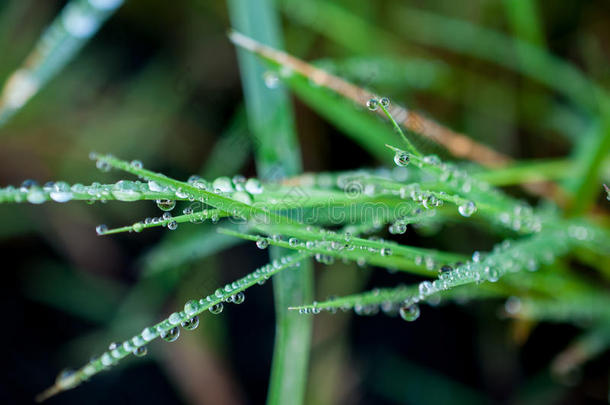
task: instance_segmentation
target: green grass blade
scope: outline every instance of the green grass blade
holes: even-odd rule
[[[63,69],[63,68],[98,30],[105,20],[111,16],[122,4],[124,0],[72,0],[65,6],[57,17],[44,32],[35,47],[22,66],[8,78],[0,95],[0,127],[4,124],[20,109],[50,80]]]
[[[234,302],[236,296],[251,287],[261,283],[284,270],[300,266],[300,262],[310,255],[306,253],[300,253],[283,257],[281,261],[275,261],[241,278],[218,289],[212,294],[198,300],[192,300],[186,303],[183,311],[174,313],[164,320],[150,327],[145,328],[142,332],[114,346],[79,369],[71,373],[61,375],[53,386],[46,390],[36,398],[41,401],[62,391],[74,388],[100,372],[116,364],[129,355],[135,355],[142,348],[146,349],[146,345],[151,341],[158,338],[172,330],[177,329],[180,325],[209,310],[213,313],[218,313],[222,310],[224,302]]]
[[[255,152],[257,171],[263,180],[287,177],[301,172],[300,148],[298,146],[288,94],[281,88],[268,88],[263,81],[264,67],[255,56],[239,49],[238,55],[249,123],[257,146]],[[298,405],[303,402],[307,378],[312,324],[311,319],[303,319],[288,311],[288,306],[311,299],[313,291],[313,275],[310,263],[305,262],[299,271],[281,274],[273,280],[276,320],[276,333],[270,384],[267,399],[269,405],[290,403]],[[256,39],[271,46],[282,47],[282,38],[280,32],[279,18],[271,0],[230,0],[228,3],[233,26]],[[278,249],[272,249],[271,256],[277,260],[284,252]]]

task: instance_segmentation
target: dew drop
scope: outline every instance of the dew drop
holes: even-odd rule
[[[110,171],[111,167],[109,163],[105,161],[101,160],[97,160],[96,163],[96,168],[103,172],[107,172]]]
[[[160,337],[167,342],[173,342],[177,340],[180,334],[180,330],[179,327],[174,327],[166,331],[164,331],[160,333]]]
[[[75,370],[71,369],[63,369],[57,376],[55,380],[55,384],[59,387],[65,389],[74,386],[77,382],[77,375]]]
[[[213,314],[220,314],[223,310],[223,303],[217,303],[209,308],[209,311]]]
[[[73,194],[70,187],[67,183],[63,182],[57,182],[51,187],[50,196],[53,200],[60,203],[64,203],[71,200],[73,196]]]
[[[403,167],[408,165],[410,161],[410,157],[409,154],[403,151],[396,151],[394,158],[394,161],[397,166]]]
[[[212,186],[215,192],[224,192],[226,193],[235,191],[234,190],[233,185],[231,181],[228,177],[219,177],[213,181]]]
[[[232,197],[235,200],[241,202],[245,204],[250,205],[252,204],[252,197],[246,192],[242,191],[238,191],[233,194]]]
[[[372,98],[367,101],[366,105],[369,110],[373,111],[377,110],[379,102],[376,98]]]
[[[497,269],[493,267],[487,266],[484,269],[484,273],[487,280],[491,282],[495,282],[498,281],[499,277],[499,273]]]
[[[392,250],[389,248],[382,248],[380,252],[381,256],[388,256],[392,255]]]
[[[29,188],[27,196],[27,201],[33,204],[40,204],[44,202],[46,198],[45,199],[45,194],[41,188],[36,185],[34,185]]]
[[[135,356],[140,357],[142,357],[146,355],[148,351],[147,347],[145,346],[138,346],[140,347],[136,347],[132,352]]]
[[[439,269],[439,273],[441,274],[445,274],[452,271],[454,269],[450,266],[448,265],[444,265]]]
[[[169,323],[172,325],[176,325],[180,323],[181,321],[181,317],[179,313],[175,312],[169,316]]]
[[[424,281],[419,284],[419,291],[420,297],[425,297],[431,293],[433,289],[433,286],[431,282],[427,281]]]
[[[186,330],[193,330],[197,328],[199,324],[199,316],[195,316],[191,318],[182,322],[181,326]]]
[[[279,85],[279,78],[276,73],[271,71],[268,71],[263,74],[263,79],[266,87],[270,89],[276,89]]]
[[[161,185],[156,182],[152,180],[151,179],[148,183],[148,188],[149,186],[150,191],[156,192],[160,192],[164,190],[164,189]]]
[[[245,294],[242,290],[241,292],[239,292],[233,296],[233,303],[236,304],[242,304],[245,300]]]
[[[176,201],[175,200],[163,199],[159,199],[155,201],[159,209],[163,211],[169,211],[173,210],[176,205]]]
[[[412,322],[418,319],[420,315],[420,309],[418,305],[414,304],[413,305],[403,306],[400,307],[399,312],[401,318],[406,321]]]
[[[295,247],[297,246],[299,242],[298,243],[298,239],[294,238],[290,238],[289,240],[289,244],[291,247]]]
[[[245,185],[245,189],[248,193],[256,195],[257,194],[261,194],[263,191],[263,187],[261,183],[258,179],[254,178],[251,178],[246,181]]]
[[[459,214],[465,217],[469,217],[474,213],[475,213],[477,209],[475,203],[472,201],[468,201],[464,203],[460,205],[459,204],[458,210]]]
[[[103,224],[101,224],[96,227],[96,233],[99,235],[101,235],[107,232],[108,230],[108,229],[107,225]]]
[[[267,239],[262,237],[258,237],[256,241],[256,246],[260,249],[265,249],[268,247],[269,243]]]
[[[141,161],[137,160],[133,160],[130,162],[130,166],[135,169],[142,169],[143,165]]]
[[[385,108],[389,107],[390,103],[390,102],[389,98],[385,97],[381,98],[379,102],[380,102],[381,106],[383,106]]]
[[[198,312],[200,307],[198,301],[194,300],[191,300],[186,303],[184,307],[184,311],[187,316],[190,316]]]
[[[114,185],[112,189],[112,194],[117,200],[124,201],[135,201],[139,199],[141,195],[141,193],[137,184],[131,181],[121,180]]]

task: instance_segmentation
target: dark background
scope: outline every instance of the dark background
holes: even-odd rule
[[[147,167],[181,179],[198,172],[243,105],[236,55],[225,34],[230,25],[224,2],[193,0],[171,1],[129,1],[108,21],[74,61],[7,126],[0,129],[0,185],[17,185],[29,177],[41,183],[61,179],[71,183],[110,182],[120,179],[120,173],[100,173],[87,157],[91,150],[112,153],[124,159],[141,159]],[[4,366],[0,372],[0,403],[30,403],[64,367],[79,367],[113,340],[123,340],[163,317],[189,299],[209,294],[219,285],[242,276],[267,262],[266,253],[251,245],[236,246],[209,258],[193,260],[145,278],[146,258],[167,241],[169,232],[163,229],[99,238],[94,227],[103,222],[115,227],[158,214],[155,205],[147,202],[94,204],[71,202],[66,204],[0,205],[0,245],[3,278],[0,302],[2,313],[0,341]],[[358,317],[349,312],[316,316],[310,380],[307,395],[308,404],[424,404],[447,403],[573,404],[607,402],[610,358],[607,353],[565,376],[551,372],[552,360],[578,335],[579,329],[569,325],[525,324],[500,317],[503,302],[493,301],[423,307],[421,319],[411,324],[388,316]],[[243,306],[227,306],[221,316],[203,316],[197,331],[183,334],[176,343],[153,342],[145,359],[131,359],[75,389],[49,400],[48,404],[138,404],[177,403],[206,404],[259,404],[265,401],[272,352],[274,324],[271,282],[247,291]],[[557,96],[502,68],[435,49],[439,60],[469,68],[482,77],[502,83],[514,92],[491,100],[492,110],[513,112],[500,118],[468,102],[478,83],[452,83],[458,99],[445,99],[418,88],[381,88],[394,100],[404,102],[453,127],[518,158],[557,157],[569,153],[573,141],[549,128],[536,131],[528,124],[519,93],[533,88],[552,101]],[[553,53],[572,62],[603,84],[608,82],[610,3],[603,1],[541,1],[539,9],[548,47]],[[380,164],[296,99],[294,105],[306,171],[341,170]],[[4,78],[21,63],[41,32],[64,5],[63,1],[10,0],[0,2],[0,78]],[[416,281],[414,277],[340,264],[317,270],[317,298]],[[499,238],[474,227],[449,224],[430,236],[410,231],[399,242],[469,253],[490,248]],[[307,60],[352,56],[348,49],[284,16],[286,49]],[[407,4],[509,32],[501,2],[477,0],[467,4],[411,1]],[[385,19],[399,1],[337,1],[350,11],[391,32],[395,29]],[[183,224],[170,236],[175,239],[198,232],[197,225]],[[251,157],[238,170],[247,177],[256,175]]]

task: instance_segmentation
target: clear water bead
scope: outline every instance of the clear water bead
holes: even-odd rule
[[[112,194],[117,200],[124,201],[135,201],[139,199],[141,195],[141,193],[137,184],[131,181],[121,180],[114,185],[112,189]]]
[[[400,307],[399,312],[400,316],[403,320],[411,322],[416,320],[419,318],[420,314],[420,309],[418,305],[414,304],[413,305],[403,306]]]
[[[394,161],[397,166],[403,167],[408,165],[410,161],[410,157],[409,154],[403,151],[396,151],[394,158]]]
[[[232,300],[234,304],[242,304],[245,300],[245,294],[242,290],[242,292],[239,292],[233,296],[233,300]]]
[[[155,201],[159,209],[163,211],[169,211],[173,210],[176,205],[176,201],[175,200],[163,199],[159,199]]]
[[[68,184],[64,182],[56,182],[51,188],[50,195],[51,199],[55,201],[55,202],[64,203],[71,200],[73,196],[72,190]]]
[[[376,111],[378,107],[379,103],[379,102],[376,98],[372,98],[368,100],[366,104],[367,108],[372,111]]]
[[[213,314],[220,314],[223,310],[223,303],[217,303],[209,308],[209,311]]]
[[[269,245],[269,243],[267,239],[261,237],[256,240],[256,246],[260,249],[266,249]]]
[[[160,337],[167,342],[173,342],[177,340],[180,334],[180,330],[179,327],[174,327],[166,331],[164,331],[160,333]]]
[[[469,217],[474,213],[476,212],[477,208],[474,202],[472,201],[468,201],[458,206],[458,210],[459,214],[465,217]]]
[[[385,108],[389,107],[390,103],[390,102],[389,98],[385,97],[381,98],[379,102],[380,102],[381,106],[383,106]]]
[[[199,316],[195,316],[191,318],[182,322],[181,325],[185,330],[193,330],[197,328],[199,324]]]
[[[96,233],[99,235],[101,235],[107,232],[108,230],[108,229],[107,225],[103,224],[101,224],[96,227]]]
[[[187,316],[190,316],[198,312],[200,307],[198,301],[194,300],[191,300],[186,303],[184,307],[184,311]]]
[[[249,193],[254,195],[263,193],[263,187],[261,183],[258,179],[254,178],[251,178],[246,181],[245,186],[245,190]]]
[[[212,186],[215,191],[222,192],[226,193],[234,191],[233,184],[229,178],[227,177],[219,177],[213,181]]]
[[[148,351],[147,347],[145,346],[138,346],[140,347],[136,347],[132,352],[135,356],[140,357],[142,357],[146,355]]]
[[[135,169],[142,169],[143,167],[143,163],[141,161],[137,160],[133,160],[130,162],[130,166]]]

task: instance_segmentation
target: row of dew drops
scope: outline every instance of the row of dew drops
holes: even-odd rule
[[[357,303],[353,305],[354,312],[359,315],[376,315],[380,310],[389,315],[398,315],[406,321],[415,321],[420,315],[419,302],[424,300],[433,305],[441,301],[438,293],[458,285],[471,282],[480,283],[484,281],[497,282],[504,274],[517,272],[524,268],[529,271],[536,271],[541,264],[551,264],[557,256],[567,249],[570,239],[585,240],[592,238],[586,228],[581,226],[570,226],[567,231],[560,230],[552,236],[552,242],[548,239],[540,239],[527,249],[522,249],[510,240],[506,240],[499,244],[489,253],[474,252],[470,261],[465,264],[459,262],[454,265],[444,264],[438,271],[438,279],[431,281],[422,281],[417,288],[418,294],[409,294],[404,287],[397,289],[410,296],[397,302],[390,299],[379,304],[369,304]],[[314,302],[312,307],[299,309],[301,314],[317,314],[324,310],[335,313],[338,306],[328,305],[317,306],[318,302]],[[345,312],[353,307],[349,303],[339,307]],[[330,297],[326,303],[331,303],[336,298]],[[380,294],[377,289],[372,292],[374,296]]]
[[[176,199],[181,200],[196,201],[197,197],[181,188],[175,188],[162,185],[152,179],[145,183],[122,180],[115,184],[112,193],[116,199],[124,201],[132,201],[140,199],[143,191],[174,194],[177,199],[165,198],[156,200],[157,207],[164,212],[162,216],[157,218],[147,218],[142,222],[135,223],[132,227],[134,231],[139,232],[148,224],[164,224],[171,230],[177,229],[178,223],[172,219],[171,211],[176,207]],[[191,175],[187,181],[188,184],[198,189],[229,197],[244,204],[251,205],[255,195],[263,194],[264,188],[261,182],[256,178],[246,178],[242,175],[236,175],[231,178],[224,176],[219,177],[210,182],[197,175]],[[199,213],[206,217],[208,213],[207,208],[197,212],[190,206],[183,209],[183,215],[190,215]],[[112,168],[105,160],[97,159],[96,166],[103,171],[108,171]],[[142,163],[136,160],[129,163],[133,168],[142,169]],[[99,235],[107,231],[107,226],[102,224],[96,229]],[[210,218],[214,224],[220,219],[218,213],[214,212]],[[194,215],[190,222],[195,223],[203,217]],[[207,201],[205,197],[199,197],[199,201],[203,203]],[[92,153],[92,157],[97,156]]]
[[[190,300],[184,306],[183,311],[173,313],[164,321],[153,327],[147,327],[138,335],[122,343],[111,343],[107,351],[98,358],[93,358],[83,369],[84,376],[88,377],[98,372],[98,360],[104,368],[111,367],[122,358],[130,354],[140,357],[144,356],[148,353],[147,344],[158,336],[166,342],[174,342],[180,337],[180,328],[191,331],[197,328],[200,322],[198,314],[206,307],[211,314],[220,314],[224,308],[224,303],[242,304],[246,298],[245,294],[242,290],[255,283],[262,285],[276,272],[285,268],[300,266],[300,259],[290,256],[284,257],[260,268],[242,278],[216,290],[213,294],[199,300]],[[66,379],[75,372],[70,370],[60,373],[59,378]]]

